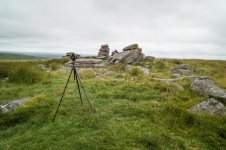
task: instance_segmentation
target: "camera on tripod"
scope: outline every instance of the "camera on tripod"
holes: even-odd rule
[[[83,106],[82,93],[83,92],[88,103],[90,110],[94,116],[96,120],[97,120],[94,109],[91,104],[89,100],[89,98],[84,88],[77,71],[75,65],[75,60],[81,56],[77,54],[75,54],[74,52],[70,52],[66,54],[66,57],[70,58],[73,61],[69,63],[73,65],[71,65],[71,70],[69,75],[65,86],[60,100],[57,107],[56,111],[54,115],[52,123],[55,119],[57,114],[62,101],[67,87],[71,76],[73,74],[75,82],[77,85],[78,92],[81,103]]]
[[[73,52],[69,52],[65,55],[68,57],[70,57],[70,58],[73,62],[80,57],[80,55]]]

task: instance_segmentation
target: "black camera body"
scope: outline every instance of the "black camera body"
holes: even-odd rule
[[[69,52],[65,55],[68,57],[70,57],[71,60],[74,61],[78,58],[79,58],[80,55],[76,54],[73,52]]]
[[[76,55],[77,54],[73,53],[71,55],[71,60],[74,61],[77,59]]]

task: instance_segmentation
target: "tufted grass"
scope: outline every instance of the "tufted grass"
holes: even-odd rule
[[[80,75],[84,86],[97,113],[97,124],[89,109],[87,104],[84,100],[84,107],[80,103],[78,94],[73,79],[70,82],[55,122],[52,123],[53,116],[66,81],[67,76],[61,73],[56,70],[51,72],[44,82],[39,82],[31,84],[17,84],[6,81],[0,81],[0,103],[4,103],[13,99],[17,99],[27,97],[32,97],[31,101],[13,113],[0,115],[0,149],[101,149],[194,149],[226,149],[226,117],[201,116],[192,114],[186,110],[204,100],[208,97],[200,97],[188,89],[192,81],[185,79],[178,82],[185,88],[184,92],[179,92],[169,85],[159,81],[151,80],[152,76],[159,77],[170,77],[169,70],[179,63],[171,60],[162,61],[166,67],[162,70],[157,67],[155,62],[144,62],[143,66],[148,66],[152,63],[153,67],[150,70],[151,74],[149,77],[139,76],[135,78],[130,74],[123,71],[124,64],[106,67],[117,74],[105,76],[105,79],[99,79],[93,73],[99,70],[93,70],[83,71]],[[196,60],[180,60],[180,62],[190,64],[194,69],[197,67],[206,67],[209,71],[204,74],[210,76],[223,87],[226,87],[225,77],[221,75],[224,70],[225,62],[221,62]],[[215,69],[215,74],[212,73],[212,69]],[[102,73],[106,72],[103,69]]]

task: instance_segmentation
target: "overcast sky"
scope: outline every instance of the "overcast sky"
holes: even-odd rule
[[[0,0],[0,51],[25,51],[30,52],[34,51],[39,52],[61,52],[74,51],[78,53],[86,53],[97,54],[101,44],[109,44],[111,51],[115,49],[121,51],[123,47],[133,43],[138,43],[146,55],[152,55],[158,57],[191,58],[226,59],[226,0],[85,0]]]

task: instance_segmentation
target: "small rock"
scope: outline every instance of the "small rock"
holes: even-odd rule
[[[178,91],[181,92],[185,91],[184,90],[183,86],[177,83],[171,83],[173,82],[169,83],[170,85]]]
[[[105,75],[102,73],[96,72],[92,73],[98,78],[102,79],[103,81],[105,79]]]
[[[0,105],[0,109],[1,111],[0,112],[4,114],[4,113],[13,112],[14,111],[19,107],[23,105],[28,101],[31,99],[29,98],[25,98],[23,99],[15,100],[11,101],[8,103]]]
[[[195,72],[199,73],[206,72],[208,70],[205,68],[199,67],[195,69]]]
[[[140,70],[145,76],[149,76],[150,73],[148,68],[143,67],[139,66],[137,66]]]
[[[145,76],[148,76],[150,74],[149,69],[148,69],[144,67],[138,66],[126,65],[125,67],[125,71],[130,72],[131,72],[133,68],[137,67]]]
[[[172,74],[174,77],[179,78],[182,76],[179,74]]]
[[[125,71],[130,72],[132,71],[132,66],[130,65],[126,65],[125,67]]]
[[[224,105],[216,99],[214,98],[210,98],[203,102],[194,106],[195,107],[190,108],[189,111],[193,113],[199,113],[209,115],[222,116],[226,115],[226,109]]]

